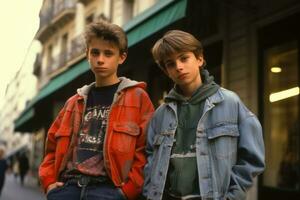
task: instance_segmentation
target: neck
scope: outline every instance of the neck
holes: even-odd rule
[[[194,80],[192,84],[184,85],[180,86],[180,90],[181,89],[184,96],[188,98],[190,98],[197,89],[202,85],[202,81],[199,75],[199,79],[198,77],[195,81]]]
[[[100,87],[112,85],[118,83],[120,81],[118,77],[116,75],[116,77],[108,79],[102,78],[97,78],[96,76],[96,81],[95,85],[96,87]]]

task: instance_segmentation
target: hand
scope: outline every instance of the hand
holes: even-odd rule
[[[65,184],[62,182],[56,182],[54,183],[49,185],[47,189],[47,193],[46,191],[47,195],[52,189],[59,187],[61,187]]]
[[[127,198],[125,194],[124,193],[121,188],[117,188],[119,192],[122,196],[124,200],[128,199]]]

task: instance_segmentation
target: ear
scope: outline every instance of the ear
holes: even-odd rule
[[[127,57],[127,53],[123,52],[125,53],[120,54],[119,59],[119,64],[121,64],[125,61]]]
[[[203,66],[204,62],[204,60],[203,55],[199,55],[197,58],[199,68],[201,68]]]

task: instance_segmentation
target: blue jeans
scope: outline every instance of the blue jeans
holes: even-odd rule
[[[84,200],[125,200],[124,196],[119,189],[112,185],[108,184],[98,184],[94,185],[88,185],[86,188],[84,196]],[[82,188],[75,184],[70,184],[66,183],[64,186],[56,188],[50,191],[47,195],[47,200],[79,200],[80,198],[81,190]]]

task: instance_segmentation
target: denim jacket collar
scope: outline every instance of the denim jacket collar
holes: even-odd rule
[[[223,101],[224,101],[224,97],[220,89],[218,89],[216,93],[211,96],[207,98],[205,105],[205,109],[204,111],[208,109],[210,109],[216,105],[214,104],[217,104]],[[169,102],[165,104],[170,107],[175,113],[177,116],[177,106],[175,102]]]
[[[224,99],[224,97],[220,89],[218,90],[217,91],[217,92],[209,97],[208,98],[209,103],[212,104],[217,104],[223,101]]]

